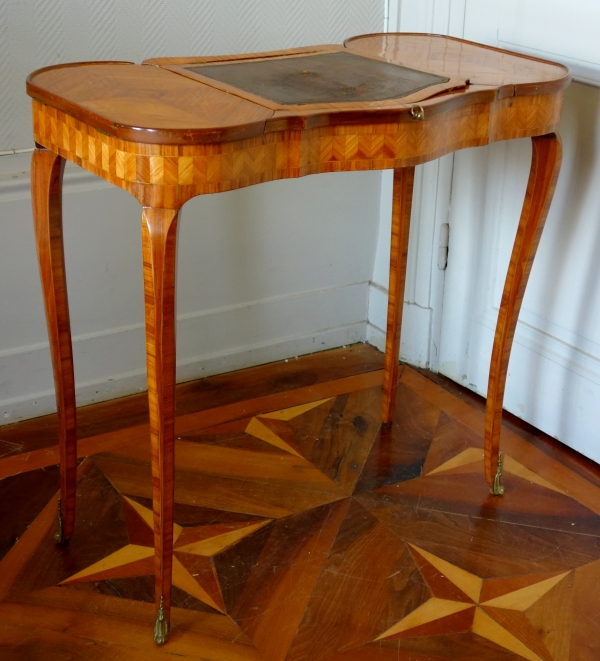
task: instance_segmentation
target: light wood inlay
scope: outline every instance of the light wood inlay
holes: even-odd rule
[[[131,564],[143,559],[152,557],[155,550],[151,547],[140,546],[131,544],[125,547],[71,577],[62,583],[65,584],[76,582],[83,578],[104,573],[108,570]]]
[[[66,158],[133,195],[141,204],[150,425],[130,430],[140,440],[150,430],[155,547],[155,602],[164,598],[167,620],[170,612],[173,541],[175,442],[175,286],[177,218],[182,205],[194,196],[231,190],[264,182],[326,172],[395,169],[390,282],[382,409],[382,422],[392,423],[399,373],[398,360],[414,167],[453,151],[507,139],[531,137],[535,145],[531,175],[500,311],[490,375],[485,447],[485,477],[492,483],[498,456],[503,395],[511,343],[526,283],[558,173],[561,148],[556,134],[564,93],[571,76],[563,66],[456,39],[426,35],[367,35],[338,46],[321,46],[267,54],[154,60],[143,65],[119,62],[96,62],[50,67],[31,73],[26,85],[33,104],[34,137],[38,148],[33,156],[33,196],[38,250],[53,359],[60,422],[61,496],[65,540],[73,535],[77,449],[76,445],[74,383],[62,240],[60,192],[62,167]],[[256,67],[271,67],[275,57],[296,56],[307,60],[319,53],[340,62],[358,58],[369,68],[382,61],[420,70],[419,79],[439,82],[393,100],[305,104],[300,92],[296,106],[286,106],[205,77],[188,67],[198,64],[254,60]],[[368,459],[369,448],[355,449],[363,428],[371,430],[372,422],[355,414],[356,426],[346,429],[349,462],[336,465],[316,441],[306,447],[306,439],[291,440],[294,426],[306,411],[281,413],[287,407],[307,403],[280,398],[275,409],[259,398],[239,419],[275,410],[273,417],[248,422],[258,437],[292,455],[294,463],[280,459],[288,480],[310,480],[317,489],[292,505],[292,496],[275,487],[272,503],[247,506],[254,514],[297,512],[327,493],[328,501],[351,494],[359,475],[352,473]],[[113,440],[99,438],[85,445],[86,452],[103,446],[115,449],[121,463],[105,469],[131,495],[145,497],[138,480],[145,453],[135,443],[122,452]],[[205,444],[200,454],[209,459],[213,479],[237,475],[242,457],[257,452],[231,448],[227,462],[219,449]],[[180,435],[231,419],[226,405],[219,410],[181,420]],[[178,450],[188,463],[188,475],[201,468],[190,444],[182,440]],[[22,471],[25,459],[0,462],[0,474]],[[27,456],[34,464],[48,465],[52,451]],[[333,394],[311,387],[311,403]],[[447,626],[467,626],[460,617]],[[190,493],[189,475],[180,488]]]
[[[533,471],[528,469],[509,455],[504,454],[503,457],[503,463],[505,471],[512,474],[558,492],[564,494],[564,491],[547,480],[546,480]]]
[[[332,400],[330,398],[324,399],[298,406],[260,415],[263,418],[287,421],[292,419],[325,403]]]
[[[595,659],[599,650],[594,617],[599,600],[595,586],[600,578],[599,516],[570,495],[570,485],[584,479],[593,494],[600,481],[598,469],[547,437],[544,456],[565,489],[563,494],[518,474],[506,473],[506,497],[492,498],[479,472],[443,471],[421,475],[427,459],[432,469],[483,443],[483,413],[471,407],[472,394],[456,397],[456,385],[445,389],[404,366],[398,392],[397,419],[392,427],[380,427],[380,387],[333,395],[340,383],[320,384],[328,401],[287,421],[262,418],[267,423],[288,426],[290,436],[313,469],[335,478],[327,487],[289,477],[283,471],[269,478],[242,469],[251,463],[243,459],[235,478],[206,471],[201,461],[179,466],[174,519],[183,530],[174,544],[172,611],[172,637],[160,655],[211,661],[251,660],[332,661],[428,656],[465,657],[494,661],[501,656],[548,661]],[[80,521],[67,548],[57,548],[51,536],[57,501],[50,492],[37,502],[31,498],[31,485],[43,485],[46,472],[38,468],[0,481],[3,524],[0,531],[0,549],[13,545],[0,562],[0,649],[19,659],[69,653],[104,661],[130,648],[132,658],[153,658],[155,647],[148,633],[153,622],[153,520],[151,514],[151,455],[135,434],[106,450],[100,449],[79,465],[78,509]],[[210,445],[226,459],[235,447],[245,448],[246,456],[263,451],[262,442],[246,434],[245,402],[240,402],[229,420],[188,433],[186,464],[195,449]],[[273,365],[230,376],[232,389],[254,394],[265,377],[274,389],[290,366],[283,364],[282,373]],[[31,507],[30,524],[15,544],[10,511],[23,500]],[[211,399],[210,384],[222,391],[224,376],[185,386],[191,402],[198,392]],[[133,429],[138,421],[126,400],[97,409],[100,428],[110,413],[126,409]],[[298,382],[316,381],[310,356],[297,361]],[[525,431],[521,447],[511,440],[515,462],[530,461]],[[468,595],[464,572],[482,585],[478,602]],[[29,638],[12,636],[21,627],[32,634]],[[266,453],[298,459],[272,448]],[[260,509],[272,515],[261,517],[247,511]],[[205,556],[187,552],[194,543]],[[274,396],[273,412],[285,408]]]
[[[558,576],[565,576],[564,572],[554,572],[546,574],[538,574],[518,576],[509,578],[491,579],[487,579],[484,583],[480,600],[482,604],[485,604],[493,599],[507,595],[542,582],[548,579],[552,579]]]
[[[542,658],[532,651],[522,642],[480,609],[476,609],[473,625],[473,632],[530,661],[548,661],[548,658]]]
[[[270,519],[253,524],[245,526],[217,536],[202,540],[183,546],[178,546],[178,551],[205,556],[213,556],[227,548],[238,541],[260,529],[270,523]]]
[[[444,472],[467,465],[479,463],[483,457],[483,450],[478,448],[467,448],[467,449],[446,462],[427,473],[427,475],[432,475],[437,473]]]
[[[224,612],[224,607],[220,593],[211,595],[198,583],[194,579],[181,563],[177,555],[173,559],[173,583],[177,586],[189,594],[195,597],[200,601],[207,604],[220,612]],[[216,586],[218,590],[218,582]]]
[[[413,629],[427,623],[432,622],[468,609],[473,609],[473,605],[466,603],[452,601],[436,598],[432,598],[401,621],[379,636],[376,640],[384,639],[399,633]]]
[[[422,549],[410,543],[410,546],[437,569],[476,603],[479,601],[483,582],[482,579]]]
[[[525,611],[562,580],[571,573],[566,572],[554,577],[542,581],[530,586],[525,587],[502,596],[483,602],[482,605],[493,607],[502,608],[520,611]]]
[[[298,457],[301,457],[300,452],[282,439],[257,418],[252,418],[245,430],[245,432],[262,440],[270,444]]]
[[[124,498],[139,515],[143,520],[146,524],[152,528],[154,527],[154,517],[152,512],[135,501],[129,498]],[[174,522],[173,527],[173,538],[175,542],[180,535],[182,534],[183,528]]]
[[[467,448],[467,449],[441,465],[428,472],[427,475],[433,475],[439,473],[478,472],[481,467],[481,460],[484,455],[483,449],[477,448]],[[528,469],[509,455],[503,454],[503,464],[504,472],[508,474],[516,475],[524,479],[560,493],[565,493],[565,492],[533,471]]]

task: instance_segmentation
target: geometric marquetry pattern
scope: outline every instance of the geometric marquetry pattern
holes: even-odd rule
[[[174,531],[173,585],[179,588],[220,612],[225,610],[222,594],[213,560],[215,556],[271,522],[267,520],[249,521],[183,528],[175,523]],[[61,585],[83,582],[135,576],[153,575],[154,565],[153,512],[132,500],[125,497],[123,501],[130,543],[87,568],[62,581]]]
[[[294,439],[290,429],[285,423],[310,410],[330,401],[329,398],[295,407],[258,416],[252,418],[246,427],[245,432],[270,444],[292,454],[301,457],[301,453]]]
[[[451,459],[426,473],[426,475],[441,474],[441,473],[452,474],[456,474],[474,472],[479,472],[483,455],[482,449],[474,447],[469,447]],[[528,469],[509,455],[503,454],[502,458],[503,464],[503,472],[509,474],[517,476],[544,487],[561,493],[565,493],[563,490],[536,474],[535,472]]]
[[[471,631],[530,661],[553,661],[550,653],[537,637],[533,625],[522,615],[571,572],[556,572],[548,574],[485,580],[413,545],[409,545],[411,554],[432,595],[430,599],[382,634],[377,639],[423,636],[467,632]]]
[[[600,658],[600,491],[600,480],[587,468],[589,480],[505,429],[503,439],[506,495],[494,499],[483,478],[483,415],[406,367],[400,380],[393,426],[380,427],[381,388],[371,386],[342,393],[337,383],[319,385],[319,396],[285,404],[287,394],[273,396],[271,410],[246,413],[244,401],[215,423],[199,421],[195,431],[188,418],[176,444],[176,464],[172,632],[163,654],[192,659],[256,661],[474,661],[594,661]],[[105,435],[79,468],[77,529],[67,548],[54,543],[55,497],[40,512],[26,515],[31,524],[18,541],[0,539],[10,550],[0,562],[0,652],[5,639],[14,647],[44,640],[48,650],[66,649],[73,658],[163,658],[149,635],[154,611],[150,454],[147,439],[123,430],[123,437]],[[16,502],[36,484],[46,484],[44,468],[0,480],[5,500]],[[75,641],[98,639],[93,657]],[[20,658],[37,658],[25,646]]]
[[[179,193],[186,199],[195,195],[229,190],[270,180],[338,170],[386,169],[435,158],[451,149],[486,144],[488,140],[488,116],[483,114],[477,123],[472,121],[473,107],[469,106],[451,113],[440,113],[423,122],[401,122],[366,125],[336,126],[295,131],[270,131],[259,137],[217,144],[175,145],[158,145],[138,143],[119,139],[100,132],[64,112],[33,100],[33,120],[35,141],[106,180],[135,194],[137,185],[154,185],[162,187],[183,187]],[[502,139],[502,132],[514,126],[513,117],[522,98],[498,100],[496,110],[496,139]],[[525,123],[533,126],[550,125],[556,121],[556,104],[536,103],[526,96],[526,102],[532,105]]]

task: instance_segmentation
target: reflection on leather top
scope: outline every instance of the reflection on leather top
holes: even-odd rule
[[[448,78],[347,52],[338,52],[288,57],[274,57],[262,60],[242,61],[186,67],[191,71],[281,104],[305,104],[385,100],[404,97],[428,87],[448,82]]]

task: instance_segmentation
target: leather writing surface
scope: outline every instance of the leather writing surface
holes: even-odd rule
[[[191,71],[278,103],[295,105],[323,103],[373,101],[401,98],[433,85],[449,82],[449,78],[343,51],[328,53],[320,53],[312,55],[285,57],[273,57],[268,59],[186,67]]]

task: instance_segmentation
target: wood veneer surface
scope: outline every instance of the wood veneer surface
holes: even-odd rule
[[[78,467],[83,479],[101,472],[116,489],[144,498],[148,431],[151,437],[157,607],[163,598],[168,622],[173,584],[175,606],[179,590],[222,613],[227,611],[213,567],[185,554],[200,555],[196,542],[177,551],[186,557],[171,557],[180,524],[172,525],[175,492],[185,505],[197,506],[195,473],[209,474],[206,506],[217,507],[225,496],[231,509],[271,520],[295,515],[351,497],[359,476],[343,470],[341,460],[353,456],[350,468],[358,472],[370,449],[347,429],[335,433],[334,451],[310,453],[323,443],[320,436],[304,449],[289,421],[316,409],[362,411],[352,422],[361,433],[373,427],[369,409],[383,406],[374,393],[381,383],[381,373],[353,376],[276,395],[267,395],[175,419],[174,281],[178,209],[193,196],[320,172],[395,168],[398,183],[398,239],[391,266],[400,289],[403,279],[407,213],[413,167],[452,151],[504,139],[532,136],[535,146],[559,143],[555,132],[569,75],[565,67],[458,40],[428,35],[392,35],[381,53],[367,52],[374,35],[352,40],[354,52],[333,46],[249,56],[146,63],[146,67],[120,63],[85,63],[52,67],[34,72],[27,81],[31,97],[40,178],[54,181],[52,168],[66,158],[132,193],[142,205],[150,423],[85,438],[77,449],[69,440],[75,431],[75,404],[72,387],[61,390],[60,446],[8,456],[0,465],[0,477],[14,476],[51,465],[61,454],[62,514],[65,540],[72,531],[77,458],[95,456]],[[352,91],[344,102],[310,96],[320,86],[310,83],[289,105],[262,90],[200,74],[201,70],[268,69],[295,61],[360,59],[367,67],[401,70],[402,44],[414,45],[430,71],[416,74],[418,85],[394,92],[395,98],[360,97],[361,87],[338,74],[325,85],[329,94],[340,82]],[[493,362],[485,446],[485,478],[491,482],[498,453],[504,374],[527,271],[518,269],[507,278],[510,301],[502,306]],[[459,608],[435,597],[422,607],[516,653],[524,649],[508,629],[516,623],[497,611],[497,600]],[[516,246],[516,264],[525,252],[530,264],[553,189],[551,171],[559,161],[543,148],[534,160],[530,182],[534,203],[525,206]],[[88,583],[83,577],[129,579],[144,576],[151,560],[148,548],[131,540],[145,538],[128,516],[129,544],[65,579],[59,584]],[[504,443],[522,459],[506,455],[506,472],[564,494],[567,481],[552,463],[516,442]],[[72,371],[72,360],[57,341],[66,317],[66,304],[56,308],[51,290],[45,296],[58,389]],[[47,216],[60,212],[60,199],[33,187],[41,268],[44,276]],[[429,473],[472,473],[466,466],[478,465],[479,448],[470,446]],[[223,446],[192,447],[184,435],[219,428],[218,438],[229,423],[237,435]],[[270,624],[257,625],[254,641],[260,650],[293,650],[295,624],[288,625],[287,642],[273,641]],[[385,364],[383,422],[392,422],[398,372],[395,358]],[[374,639],[381,640],[431,624],[419,609]],[[397,347],[401,309],[390,295],[389,324],[394,332],[387,349]],[[594,513],[598,506],[577,475],[571,493]],[[239,484],[266,476],[273,478],[248,499]],[[438,74],[447,62],[463,74],[473,72],[477,81]],[[288,454],[277,461],[263,450],[246,435]],[[147,525],[150,511],[127,501]],[[175,448],[184,461],[174,479]],[[21,572],[23,561],[14,561],[7,577]],[[225,488],[216,476],[234,481],[238,488]],[[298,486],[304,481],[315,485],[307,491]],[[119,456],[111,463],[101,458],[107,454]],[[519,64],[526,74],[512,78]],[[537,478],[530,467],[538,457]],[[484,77],[492,70],[497,75],[491,82]],[[53,267],[60,281],[60,263]],[[478,67],[477,52],[486,66]],[[410,370],[401,375],[410,382]]]
[[[415,119],[410,114],[411,104],[426,101],[429,113],[444,112],[458,105],[475,105],[483,99],[488,103],[509,96],[555,94],[568,85],[571,76],[563,66],[451,38],[409,34],[363,36],[347,41],[345,47],[331,45],[261,54],[222,57],[156,58],[147,60],[145,66],[119,62],[97,62],[54,66],[33,72],[28,78],[27,89],[30,96],[114,137],[150,144],[197,144],[239,140],[259,136],[266,132],[305,127],[307,118],[322,125],[336,125],[348,122],[389,122],[391,116],[405,123]],[[409,94],[375,100],[361,100],[369,89],[364,83],[348,87],[348,102],[341,99],[329,102],[314,98],[309,104],[301,99],[313,94],[319,85],[306,84],[291,111],[288,105],[269,98],[269,93],[248,89],[250,78],[241,88],[230,81],[225,83],[200,75],[202,68],[212,63],[212,68],[234,64],[260,66],[262,60],[270,68],[277,58],[310,60],[312,56],[333,57],[351,54],[383,67],[391,63],[419,71],[431,81],[437,76],[437,83],[420,90],[418,84]],[[353,67],[346,67],[345,77],[354,75]],[[332,93],[336,82],[329,79]]]
[[[393,425],[381,428],[381,358],[370,347],[336,350],[335,361],[351,360],[328,380],[333,361],[325,354],[185,384],[184,399],[193,409],[192,398],[202,391],[227,417],[207,427],[200,411],[178,417],[191,422],[176,440],[176,461],[172,633],[164,648],[156,648],[148,634],[154,615],[150,450],[147,438],[131,433],[139,397],[111,404],[116,411],[130,411],[111,433],[120,440],[113,447],[89,454],[79,466],[77,525],[69,547],[57,547],[53,541],[57,472],[38,467],[0,481],[2,503],[19,503],[11,518],[9,506],[0,525],[0,657],[17,661],[38,658],[135,659],[272,660],[401,661],[459,659],[485,661],[591,661],[600,655],[597,582],[600,577],[600,468],[582,458],[589,480],[562,457],[560,444],[546,437],[546,452],[528,442],[521,431],[503,427],[506,495],[500,499],[489,496],[482,473],[484,413],[468,393],[405,367],[401,370]],[[82,411],[89,416],[108,414],[109,403]],[[248,399],[229,403],[237,381]],[[255,412],[248,403],[262,398],[271,405]],[[221,397],[216,388],[219,378],[232,385]],[[325,366],[323,376],[315,366],[317,358]],[[0,458],[0,469],[15,457]],[[32,499],[32,485],[41,485]]]
[[[383,57],[402,64],[409,61],[417,68],[435,69],[444,75],[468,78],[472,85],[485,85],[493,87],[502,87],[506,85],[515,85],[516,93],[529,91],[527,86],[534,84],[551,83],[564,84],[568,75],[567,68],[559,64],[456,38],[438,35],[408,34],[392,34],[363,35],[346,40],[345,45],[350,51]]]

